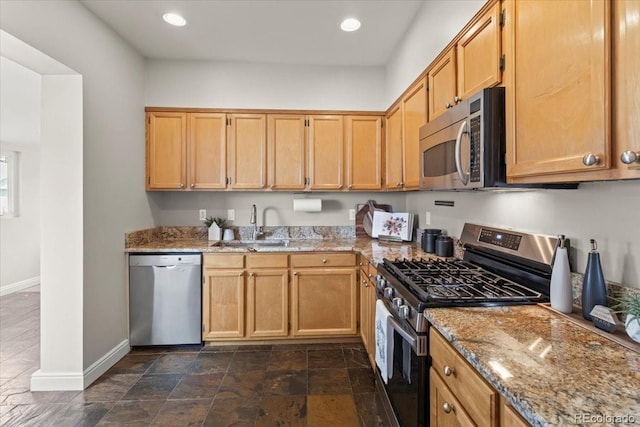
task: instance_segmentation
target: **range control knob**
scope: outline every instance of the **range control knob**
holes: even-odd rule
[[[391,299],[393,298],[394,290],[393,288],[389,287],[385,287],[384,290],[384,295],[387,299]]]
[[[378,278],[380,279],[376,279],[376,288],[381,291],[382,291],[387,287],[388,283],[384,278]]]
[[[397,311],[403,304],[403,299],[399,297],[395,297],[392,301],[393,306]]]
[[[410,314],[410,308],[406,305],[401,305],[398,309],[398,313],[401,319],[408,319]]]

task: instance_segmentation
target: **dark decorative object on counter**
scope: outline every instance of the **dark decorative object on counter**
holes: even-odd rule
[[[435,245],[435,251],[437,256],[444,257],[453,257],[453,240],[451,236],[441,235],[436,238]]]
[[[422,248],[424,252],[429,253],[435,253],[435,246],[436,238],[442,234],[442,230],[438,229],[425,229],[422,236]]]
[[[592,249],[588,256],[587,266],[584,276],[582,295],[582,314],[585,319],[591,321],[592,319],[590,313],[595,305],[607,306],[607,299],[605,283],[601,265],[599,253],[597,251],[597,242],[592,238],[590,241]]]

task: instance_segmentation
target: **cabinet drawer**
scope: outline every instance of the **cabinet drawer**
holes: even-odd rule
[[[435,426],[473,426],[477,425],[471,419],[461,404],[435,371],[431,367],[430,374],[430,425]]]
[[[329,266],[333,267],[340,266],[356,266],[356,255],[352,253],[322,253],[320,254],[297,254],[291,255],[291,265],[293,268],[314,267],[322,267]]]
[[[288,254],[270,254],[252,254],[247,256],[246,261],[246,265],[248,269],[255,268],[288,268]]]
[[[244,254],[204,254],[203,261],[204,267],[219,268],[231,269],[236,268],[244,268]]]
[[[474,420],[479,425],[491,426],[496,425],[496,405],[497,393],[453,347],[435,330],[431,328],[429,344],[433,370],[437,373],[462,404],[467,412]]]

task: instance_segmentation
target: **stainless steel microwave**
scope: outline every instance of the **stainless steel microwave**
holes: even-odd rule
[[[426,190],[447,190],[474,189],[505,186],[506,180],[505,147],[505,94],[503,86],[485,89],[463,101],[420,128],[420,141],[421,169],[420,188]]]

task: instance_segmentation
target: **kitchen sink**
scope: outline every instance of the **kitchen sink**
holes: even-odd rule
[[[278,240],[274,239],[272,240],[266,239],[268,240],[244,240],[222,241],[216,243],[215,246],[224,247],[286,247],[290,244],[288,240]]]

